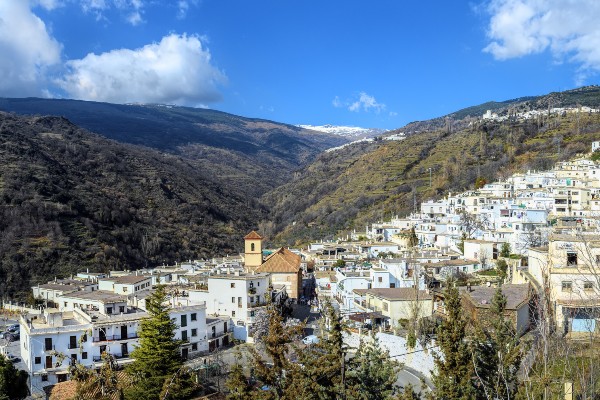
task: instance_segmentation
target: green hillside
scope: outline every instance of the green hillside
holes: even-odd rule
[[[600,140],[600,115],[593,113],[563,113],[521,122],[514,119],[502,122],[469,120],[469,124],[459,121],[455,124],[414,134],[401,141],[377,141],[367,145],[356,144],[337,151],[323,154],[312,164],[303,170],[301,176],[295,181],[278,188],[263,197],[263,202],[270,209],[281,243],[298,243],[354,229],[363,230],[365,224],[395,215],[409,213],[423,200],[442,196],[449,191],[458,191],[473,188],[478,175],[490,182],[519,171],[551,168],[555,162],[571,158],[579,153],[590,152],[592,140]],[[600,91],[595,90],[594,101],[600,99]],[[429,171],[431,167],[432,185],[429,187]]]

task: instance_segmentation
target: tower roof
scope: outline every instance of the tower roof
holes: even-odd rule
[[[263,236],[262,238],[256,231],[252,231],[243,238],[246,240],[263,240]]]

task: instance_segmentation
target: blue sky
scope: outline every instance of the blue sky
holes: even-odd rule
[[[0,97],[57,97],[120,103],[136,102],[177,104],[215,109],[240,115],[296,124],[330,124],[396,129],[411,121],[429,119],[490,100],[500,101],[522,96],[543,94],[598,83],[600,61],[600,1],[544,0],[432,1],[428,2],[331,0],[186,0],[0,0]]]

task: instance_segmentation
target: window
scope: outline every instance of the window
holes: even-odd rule
[[[235,303],[235,297],[232,297],[232,303]]]
[[[573,252],[567,252],[567,266],[576,266],[577,264],[577,253]]]
[[[383,305],[383,309],[384,311],[388,311],[389,309],[389,304],[386,302],[384,302]]]
[[[381,283],[382,283],[382,277],[378,277],[378,282]]]
[[[188,334],[187,330],[183,330],[182,333],[181,338],[183,341],[187,341],[188,339]]]
[[[106,310],[107,314],[112,314],[112,307],[107,307]]]
[[[196,321],[197,319],[197,315],[196,313],[192,313],[190,319],[192,321]]]
[[[250,296],[250,302],[253,303],[254,303],[255,298],[253,297],[255,296]]]
[[[187,325],[187,315],[181,315],[181,325],[179,326],[183,327],[186,327]]]
[[[52,339],[53,338],[45,338],[45,351],[48,351],[53,350]]]
[[[124,293],[128,291],[128,287],[125,286],[124,285],[123,290]]]
[[[254,317],[255,315],[255,311],[250,311],[250,317]]]
[[[231,288],[235,288],[235,282],[232,282],[230,285]]]
[[[125,306],[119,306],[119,311],[120,313],[124,313],[125,311]]]
[[[589,282],[584,282],[584,290],[587,291],[593,290],[593,282],[591,282],[587,281]]]
[[[77,355],[75,354],[71,354],[71,356],[70,365],[73,366],[77,363]]]
[[[69,345],[69,349],[74,349],[78,347],[77,344],[77,340],[76,336],[70,336]]]
[[[43,374],[42,376],[41,374],[41,381],[46,382],[48,381],[48,376],[47,374]]]
[[[36,364],[41,364],[41,357],[35,357],[34,362]]]
[[[572,290],[572,282],[570,281],[563,281],[562,284],[562,291],[565,292],[571,292]]]
[[[191,336],[193,337],[197,336],[197,329],[192,329],[191,332]]]
[[[253,243],[251,243],[250,248],[251,248],[251,252],[254,252],[255,250],[255,244]]]
[[[257,286],[260,286],[260,282],[257,282]]]
[[[82,352],[82,357],[81,355],[82,360],[86,360],[88,356],[88,353],[86,352]]]
[[[198,349],[197,343],[193,343],[191,347],[192,351],[197,351]]]
[[[235,317],[235,310],[233,310],[232,313],[232,317]]]
[[[214,338],[216,337],[216,328],[217,327],[213,326],[211,328],[211,337]]]

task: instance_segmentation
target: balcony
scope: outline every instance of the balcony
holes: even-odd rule
[[[251,295],[252,295],[256,294],[256,290],[257,291],[255,287],[251,287],[248,289],[248,293]]]
[[[127,337],[121,337],[121,335],[108,335],[101,337],[93,337],[93,342],[95,343],[109,341],[125,340],[138,338],[138,336],[137,332],[127,333]]]

